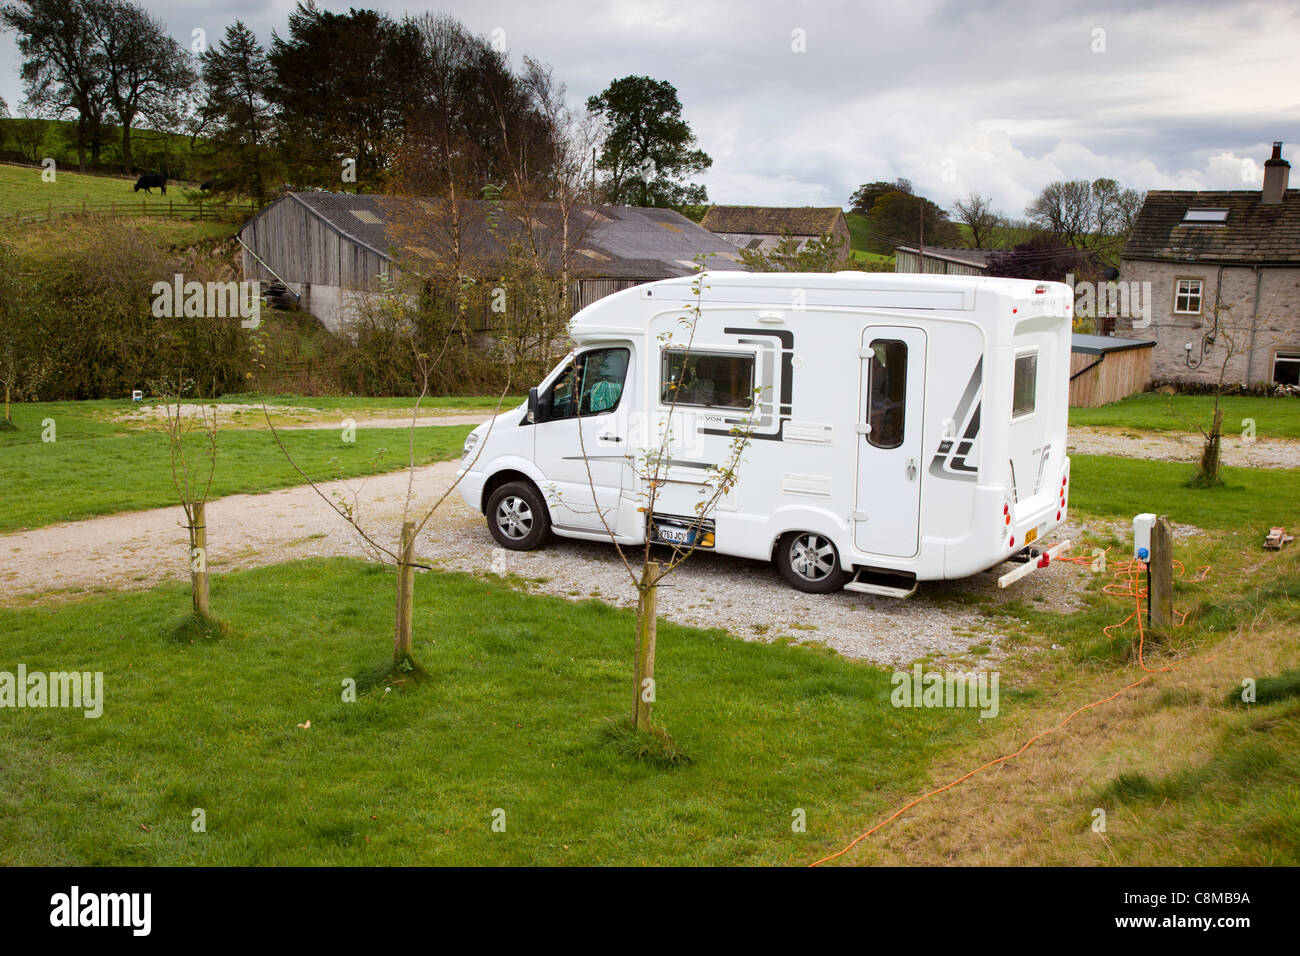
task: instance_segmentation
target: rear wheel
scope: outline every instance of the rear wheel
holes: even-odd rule
[[[486,513],[490,533],[499,544],[508,549],[521,551],[532,550],[540,546],[549,532],[550,522],[549,515],[541,496],[533,485],[523,482],[510,482],[493,491],[487,502]]]
[[[851,576],[841,568],[837,549],[829,538],[814,532],[791,532],[782,537],[777,548],[776,563],[783,577],[795,588],[808,593],[828,593],[841,589]]]

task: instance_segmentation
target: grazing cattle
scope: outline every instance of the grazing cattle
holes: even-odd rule
[[[145,174],[140,176],[134,186],[133,191],[137,192],[142,189],[151,194],[151,188],[155,187],[160,188],[162,194],[166,196],[166,186],[167,178],[159,174]]]

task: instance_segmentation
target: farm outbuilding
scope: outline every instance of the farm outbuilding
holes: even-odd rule
[[[1072,336],[1071,353],[1069,404],[1073,407],[1093,407],[1116,401],[1144,390],[1150,381],[1152,350],[1155,342],[1076,333]]]
[[[775,251],[787,237],[795,241],[797,249],[802,250],[824,237],[829,237],[838,243],[838,254],[842,263],[850,259],[851,235],[842,209],[838,207],[767,207],[714,205],[707,210],[701,221],[703,227],[728,242],[747,250],[769,254]]]
[[[440,278],[459,276],[485,280],[499,278],[512,251],[535,242],[547,269],[570,276],[569,301],[573,312],[607,295],[646,282],[692,274],[699,256],[714,270],[738,269],[738,248],[670,209],[585,205],[563,209],[552,202],[523,204],[504,201],[458,201],[453,209],[450,200],[291,191],[260,212],[239,231],[245,278],[284,286],[299,305],[333,332],[346,328],[384,287],[384,278],[405,269]]]
[[[898,244],[895,249],[895,271],[899,273],[912,273],[966,275],[987,275],[988,261],[992,254],[991,250],[930,246],[921,247]]]

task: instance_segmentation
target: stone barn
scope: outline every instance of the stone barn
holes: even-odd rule
[[[824,236],[829,236],[841,244],[838,251],[842,263],[850,258],[851,235],[843,210],[838,207],[765,207],[716,205],[709,208],[701,221],[701,225],[724,240],[741,248],[768,253],[772,253],[787,235],[795,239],[800,250]]]

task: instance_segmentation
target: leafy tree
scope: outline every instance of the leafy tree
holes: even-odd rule
[[[697,140],[682,114],[682,107],[675,88],[671,83],[644,76],[629,76],[613,81],[600,95],[589,97],[587,110],[602,119],[605,126],[605,138],[596,167],[604,174],[608,201],[618,205],[673,206],[707,202],[706,188],[686,181],[711,167],[712,159],[702,150],[696,148]]]
[[[312,0],[305,0],[288,15],[288,37],[274,34],[268,59],[275,77],[267,92],[279,112],[278,139],[295,184],[339,188],[344,159],[355,159],[358,181],[379,185],[378,174],[388,166],[392,149],[410,103],[410,88],[418,68],[418,44],[415,32],[376,10],[352,10],[342,15],[319,9]]]
[[[16,32],[18,49],[24,58],[21,73],[28,104],[57,118],[69,114],[75,115],[75,143],[80,171],[86,170],[86,150],[91,150],[92,162],[97,163],[103,140],[103,124],[107,106],[106,78],[107,64],[92,27],[96,17],[85,0],[20,0],[0,7],[0,24]]]
[[[157,127],[171,126],[175,118],[177,104],[196,79],[189,55],[167,32],[164,24],[141,7],[126,0],[84,0],[84,7],[102,57],[106,100],[121,127],[121,162],[128,167],[132,164],[131,135],[137,116],[143,115]]]
[[[888,253],[898,244],[945,246],[954,246],[960,242],[960,234],[944,210],[930,200],[895,189],[883,194],[873,203],[868,219],[869,241],[872,251]]]
[[[260,201],[266,197],[272,165],[268,144],[274,119],[267,97],[273,74],[265,51],[242,21],[237,21],[226,29],[223,39],[201,55],[201,69],[205,98],[201,108],[204,125],[212,128],[208,144],[220,189],[253,195]]]
[[[897,191],[909,195],[914,195],[914,189],[910,181],[904,178],[900,178],[893,182],[878,181],[862,185],[854,192],[850,198],[851,211],[865,216],[869,215],[872,207],[877,200],[888,193]]]

